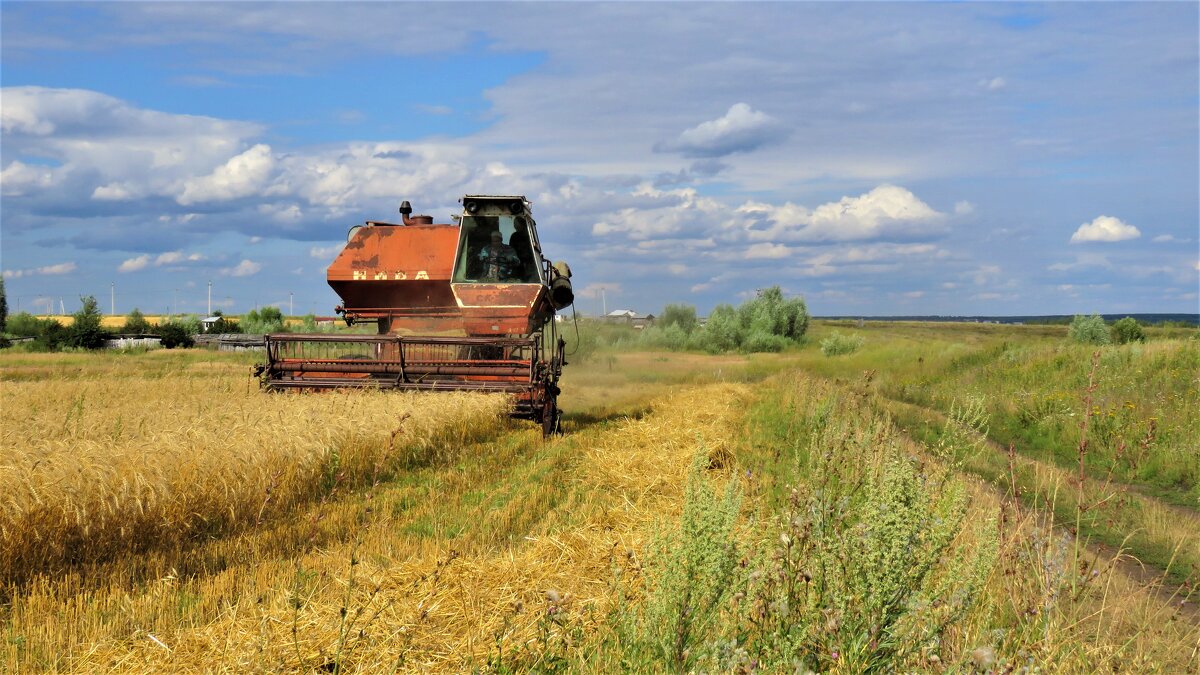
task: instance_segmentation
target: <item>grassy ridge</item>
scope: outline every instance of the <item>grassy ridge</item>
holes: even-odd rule
[[[1159,337],[1159,331],[1149,329],[1151,342],[1096,348],[1065,342],[1061,329],[1022,326],[871,324],[850,329],[866,342],[857,353],[829,359],[807,349],[797,357],[799,366],[823,376],[857,381],[869,370],[875,390],[894,400],[948,412],[955,401],[982,400],[991,419],[990,435],[1003,446],[1013,442],[1022,453],[1069,467],[1077,465],[1083,416],[1090,418],[1085,468],[1095,476],[1138,485],[1174,503],[1200,507],[1200,371],[1200,342],[1195,331],[1188,337]],[[1093,391],[1087,393],[1093,353],[1099,352]],[[821,325],[814,339],[832,330],[848,331],[846,325]]]
[[[966,414],[948,424],[943,441],[930,448],[914,444],[858,393],[825,381],[784,376],[763,386],[745,420],[744,440],[733,455],[715,462],[709,451],[692,468],[681,519],[659,527],[641,560],[622,565],[614,609],[581,651],[563,656],[579,671],[722,672],[1010,672],[1016,670],[1182,672],[1197,666],[1194,650],[1200,627],[1159,596],[1157,585],[1129,578],[1118,568],[989,486],[960,477],[958,457],[976,452],[982,442]]]

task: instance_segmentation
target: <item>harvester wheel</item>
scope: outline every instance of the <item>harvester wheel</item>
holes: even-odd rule
[[[543,437],[547,438],[554,434],[561,434],[561,412],[557,407],[556,400],[549,397],[543,407],[542,416]]]

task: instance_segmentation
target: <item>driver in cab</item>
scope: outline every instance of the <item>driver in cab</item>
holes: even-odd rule
[[[514,271],[521,263],[513,247],[504,243],[501,231],[492,231],[491,236],[491,243],[483,248],[479,253],[478,258],[482,266],[482,280],[492,282],[509,281],[513,279]]]

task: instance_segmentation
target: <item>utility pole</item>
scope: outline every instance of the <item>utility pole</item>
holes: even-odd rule
[[[174,289],[173,303],[172,316],[178,313],[178,288]]]
[[[293,293],[289,291],[289,314],[288,312],[289,317],[294,315],[293,306]]]
[[[110,282],[110,314],[114,316],[116,315],[115,308],[115,282]]]
[[[211,298],[212,282],[213,281],[209,280],[207,286],[208,290],[207,305],[207,316],[212,316],[212,310],[211,305],[212,303]]]
[[[606,291],[606,287],[601,287],[602,301],[602,306],[603,316],[607,316]]]

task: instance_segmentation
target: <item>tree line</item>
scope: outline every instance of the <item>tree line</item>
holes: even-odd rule
[[[160,323],[151,323],[140,310],[135,308],[126,316],[124,324],[116,330],[105,329],[102,324],[103,317],[95,296],[82,296],[80,309],[72,314],[72,323],[66,326],[53,318],[40,318],[28,312],[19,312],[10,316],[3,281],[0,277],[0,347],[10,347],[13,338],[29,338],[29,349],[36,351],[59,351],[65,348],[86,349],[102,349],[107,341],[121,335],[144,335],[157,336],[162,346],[168,348],[194,346],[194,336],[203,332],[201,320],[193,315],[177,316]],[[223,316],[220,311],[213,312],[218,320],[208,328],[210,333],[271,333],[286,332],[286,322],[281,310],[272,306],[250,311],[239,319]],[[316,329],[315,316],[309,315],[304,318],[303,330],[312,331]]]

